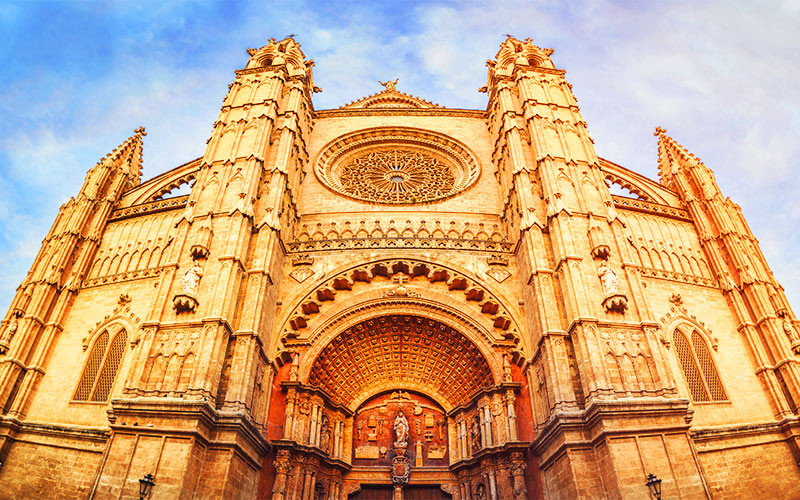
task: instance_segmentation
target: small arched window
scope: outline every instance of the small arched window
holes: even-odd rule
[[[679,329],[674,329],[673,338],[676,355],[679,361],[693,401],[697,402],[720,401],[726,401],[727,397],[712,359],[706,342],[702,336],[696,329],[690,335]]]
[[[102,332],[96,339],[92,347],[73,399],[77,401],[103,402],[108,400],[120,365],[125,352],[125,347],[127,340],[127,334],[125,328],[121,328],[113,334],[108,330]]]

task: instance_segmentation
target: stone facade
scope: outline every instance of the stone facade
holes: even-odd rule
[[[314,110],[312,65],[290,37],[247,52],[250,58],[231,85],[203,156],[145,182],[140,181],[143,128],[91,169],[79,194],[63,206],[0,326],[0,498],[137,498],[140,477],[154,475],[153,498],[262,498],[266,499],[449,498],[464,500],[548,498],[647,498],[646,475],[659,476],[665,498],[800,497],[798,398],[800,394],[800,325],[736,204],[722,195],[709,168],[658,128],[660,183],[597,156],[569,84],[551,60],[552,51],[509,37],[488,65],[487,110],[448,109],[402,92],[389,80],[382,91],[333,110]],[[630,191],[631,197],[611,196],[612,183]],[[172,189],[191,184],[189,196],[170,196]]]

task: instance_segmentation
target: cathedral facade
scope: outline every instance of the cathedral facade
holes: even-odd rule
[[[565,72],[554,65],[551,50],[509,37],[488,65],[486,110],[448,109],[398,90],[396,81],[382,82],[384,90],[336,109],[314,110],[312,65],[292,37],[249,50],[247,65],[235,74],[203,156],[146,181],[140,180],[143,128],[89,170],[81,192],[64,204],[0,326],[0,498],[138,498],[142,482],[151,482],[151,498],[230,498],[287,500],[648,498],[657,483],[664,498],[800,497],[800,421],[800,325],[737,205],[722,195],[711,170],[659,128],[657,132],[659,182],[597,156]],[[611,195],[612,184],[630,195]],[[186,184],[189,195],[172,194]]]

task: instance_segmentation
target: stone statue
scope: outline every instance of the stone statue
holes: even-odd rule
[[[409,426],[408,422],[401,409],[394,420],[394,429],[396,438],[394,445],[395,448],[406,448],[408,444]]]
[[[323,414],[322,419],[322,423],[320,437],[320,444],[319,448],[324,452],[329,453],[330,442],[331,434],[328,416]]]
[[[486,500],[486,489],[484,485],[483,484],[479,484],[476,489],[475,494],[475,500]]]
[[[396,84],[398,83],[399,79],[393,80],[395,81],[388,80],[384,82],[379,81],[380,84],[385,87],[385,91],[392,91],[396,90]]]
[[[481,437],[481,426],[477,416],[472,420],[470,427],[471,448],[473,453],[478,451],[482,448]]]
[[[195,261],[192,266],[188,269],[184,275],[182,283],[183,289],[183,293],[192,296],[196,294],[200,280],[203,274],[203,268]]]
[[[601,281],[604,293],[606,296],[618,293],[618,281],[617,276],[614,270],[603,261],[598,269],[598,275]]]

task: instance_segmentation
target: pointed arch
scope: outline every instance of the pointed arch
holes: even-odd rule
[[[689,328],[686,324],[673,330],[673,342],[675,346],[675,353],[680,365],[693,402],[727,401],[727,396],[712,357],[706,339],[697,329]]]
[[[110,395],[125,352],[125,348],[127,341],[127,329],[118,325],[109,328],[105,328],[95,339],[86,362],[73,397],[73,401],[98,402],[106,402]]]

